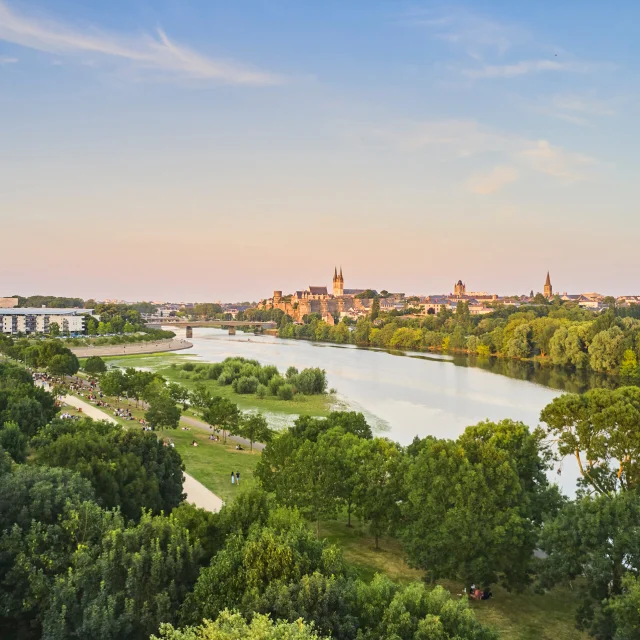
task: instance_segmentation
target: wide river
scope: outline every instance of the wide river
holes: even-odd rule
[[[533,428],[539,424],[540,410],[561,392],[532,382],[515,379],[469,366],[458,366],[451,357],[413,353],[403,355],[348,346],[279,339],[275,337],[239,333],[233,336],[220,329],[197,328],[191,341],[194,346],[183,355],[196,356],[207,362],[216,362],[231,356],[240,356],[275,365],[283,372],[292,365],[298,368],[319,367],[326,371],[330,388],[336,389],[338,399],[352,409],[363,412],[377,434],[386,436],[404,445],[409,444],[415,436],[433,435],[440,438],[456,438],[466,427],[487,419],[496,421],[507,418],[521,421]],[[563,462],[562,474],[552,473],[550,478],[558,482],[564,493],[574,495],[577,470],[571,458]]]

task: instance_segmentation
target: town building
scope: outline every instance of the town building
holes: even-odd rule
[[[464,296],[465,296],[466,290],[466,285],[461,280],[457,280],[459,281],[454,285],[454,291],[453,295],[456,297],[460,298]]]
[[[93,309],[57,308],[44,308],[0,308],[0,332],[4,334],[24,334],[49,333],[51,324],[56,323],[61,333],[82,334],[86,333],[86,323],[88,315],[93,315]]]

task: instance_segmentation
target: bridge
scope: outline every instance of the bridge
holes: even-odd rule
[[[237,327],[246,327],[264,330],[277,329],[277,323],[270,321],[265,322],[255,321],[221,320],[197,321],[187,321],[182,319],[168,318],[147,318],[147,326],[156,326],[160,325],[171,326],[184,327],[186,332],[186,338],[193,338],[193,328],[203,327],[214,328],[228,328],[230,335],[235,335]]]

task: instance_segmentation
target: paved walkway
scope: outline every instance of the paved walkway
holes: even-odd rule
[[[162,341],[149,342],[131,343],[119,345],[107,345],[80,347],[75,347],[70,350],[78,357],[81,358],[93,356],[111,356],[134,355],[181,350],[190,348],[193,346],[190,342],[180,339],[160,340]]]
[[[196,506],[215,513],[220,510],[223,504],[221,499],[194,478],[185,472],[184,477],[183,489],[187,496],[186,500]],[[96,420],[105,420],[118,424],[114,417],[94,406],[73,396],[66,395],[61,399],[67,404],[81,410],[84,415]]]
[[[209,432],[211,432],[211,427],[204,422],[196,418],[189,416],[182,415],[180,422]],[[233,442],[240,444],[248,449],[250,448],[251,444],[249,440],[239,436],[231,435],[227,435],[227,439]],[[253,450],[262,451],[265,447],[264,443],[254,442],[253,445]]]

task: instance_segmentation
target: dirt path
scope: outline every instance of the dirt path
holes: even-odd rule
[[[221,499],[194,478],[185,472],[184,477],[183,489],[187,496],[186,500],[196,506],[215,513],[220,510],[223,504]],[[63,402],[78,409],[81,409],[83,414],[95,420],[106,420],[113,423],[118,423],[115,419],[107,413],[88,403],[73,396],[66,395],[62,398]]]
[[[93,356],[111,356],[134,355],[182,350],[190,348],[194,345],[186,340],[173,338],[175,339],[162,340],[153,342],[132,343],[120,345],[108,345],[81,347],[72,348],[71,350],[77,357],[81,358]]]

